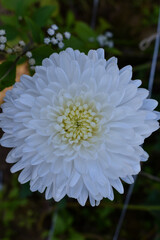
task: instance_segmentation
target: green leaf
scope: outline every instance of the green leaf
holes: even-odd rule
[[[63,216],[57,215],[55,229],[55,236],[56,236],[63,233],[70,228],[71,224],[72,224],[73,220],[72,216],[68,215],[67,214],[67,218],[66,218]]]
[[[58,16],[59,12],[59,7],[60,9],[59,5],[59,1],[57,0],[44,0],[46,1],[42,0],[39,0],[40,4],[40,6],[50,6],[48,5],[54,6],[55,9],[54,10],[52,13],[52,17],[54,17]]]
[[[67,15],[66,20],[67,27],[69,27],[75,23],[75,17],[72,11],[68,11]]]
[[[107,53],[112,53],[110,54],[118,56],[122,55],[122,52],[116,48],[109,48],[107,47],[105,48]]]
[[[36,61],[36,65],[40,65],[43,59],[49,57],[53,52],[53,48],[52,50],[51,46],[48,46],[44,45],[42,46],[35,48],[37,49],[32,50],[33,57],[34,57]]]
[[[65,48],[70,47],[72,47],[74,49],[78,49],[82,51],[83,47],[84,49],[84,45],[83,41],[76,37],[72,36],[71,37],[69,40],[64,40],[65,46]]]
[[[8,1],[4,0],[1,0],[1,2],[2,6],[3,6],[9,10],[15,10],[16,5],[18,4],[19,0],[6,0]]]
[[[32,192],[31,192],[29,187],[29,183],[28,183],[21,185],[20,193],[20,197],[25,199],[26,198],[29,196],[31,196]]]
[[[89,41],[87,40],[91,37],[96,37],[96,34],[86,23],[82,22],[79,21],[79,23],[78,21],[75,27],[75,32],[77,33],[78,37],[84,41]]]
[[[18,29],[16,27],[9,25],[3,25],[3,27],[6,31],[7,40],[10,41],[16,38],[19,34]]]
[[[108,29],[112,28],[111,27],[110,23],[108,23],[105,19],[101,18],[99,20],[99,25],[98,29],[97,29],[100,34],[101,34]]]
[[[79,240],[85,240],[85,238],[79,233],[72,230],[70,234],[71,234],[69,239],[72,240],[76,240],[74,239]]]
[[[15,26],[19,25],[17,17],[14,15],[8,15],[10,16],[6,15],[2,15],[1,14],[0,19],[4,24],[12,25],[10,26]]]
[[[30,29],[33,39],[35,42],[40,43],[42,40],[42,33],[41,29],[33,20],[28,17],[25,17],[25,20],[27,24],[29,29]]]
[[[39,0],[6,0],[8,1],[4,0],[0,0],[2,1],[2,5],[6,8],[8,9],[16,12],[17,17],[20,16],[24,16],[25,12],[26,12],[28,7],[34,3],[38,1]]]
[[[5,88],[11,86],[15,83],[16,71],[16,65],[15,67],[14,62],[11,61],[7,61],[0,64],[0,91],[1,91]]]
[[[17,5],[16,10],[17,16],[22,16],[26,15],[27,11],[30,6],[36,2],[38,2],[38,0],[19,0],[18,4]]]
[[[54,10],[55,12],[56,8],[55,6],[45,6],[40,8],[36,11],[35,12],[33,16],[33,19],[37,25],[39,25],[41,27],[45,26],[47,22],[47,21],[52,15],[52,14]]]

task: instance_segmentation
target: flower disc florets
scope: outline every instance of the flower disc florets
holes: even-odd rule
[[[91,138],[93,134],[96,134],[97,127],[99,118],[94,116],[97,114],[91,110],[87,104],[83,104],[78,101],[75,103],[71,102],[67,102],[67,106],[65,108],[64,106],[64,111],[62,115],[60,115],[57,119],[59,131],[59,134],[61,134],[64,141],[69,141],[70,144],[75,143],[80,143],[84,140],[89,140],[90,136]]]
[[[147,161],[148,155],[140,146],[151,133],[159,128],[158,120],[159,114],[153,109],[158,105],[155,100],[147,99],[148,91],[142,88],[138,88],[141,84],[140,80],[131,80],[132,74],[132,70],[131,65],[119,70],[116,58],[112,58],[107,61],[104,58],[104,51],[101,49],[89,51],[88,55],[69,48],[64,51],[52,54],[48,59],[44,59],[42,66],[38,66],[33,77],[23,75],[20,82],[15,84],[12,90],[6,93],[5,102],[2,106],[3,112],[0,116],[0,125],[5,133],[0,141],[1,145],[13,148],[7,157],[6,161],[10,163],[15,163],[11,169],[12,172],[22,170],[19,176],[19,180],[22,184],[30,180],[30,187],[32,191],[36,191],[45,192],[46,199],[53,198],[58,201],[66,195],[73,198],[76,198],[81,205],[85,205],[88,196],[92,206],[97,205],[104,196],[112,200],[114,198],[112,186],[123,194],[123,187],[121,180],[129,183],[133,183],[132,175],[138,174],[140,170],[140,161]]]

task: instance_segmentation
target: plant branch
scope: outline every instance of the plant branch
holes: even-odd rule
[[[27,45],[26,46],[21,54],[18,56],[17,57],[10,68],[8,70],[0,79],[1,82],[11,71],[22,56],[26,55],[25,54],[28,50],[32,50],[34,48],[30,48],[31,43],[30,43]]]
[[[157,182],[160,182],[160,178],[150,174],[142,171],[141,173],[140,171],[140,175],[144,176],[148,178]]]

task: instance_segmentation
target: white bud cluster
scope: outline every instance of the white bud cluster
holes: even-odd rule
[[[13,53],[13,49],[12,48],[8,48],[7,50],[6,48],[6,52],[9,54],[12,54]]]
[[[101,47],[105,47],[106,46],[110,48],[113,48],[114,44],[113,40],[111,38],[113,37],[113,33],[109,31],[105,32],[105,33],[103,36],[102,34],[97,37],[97,39],[96,39]]]
[[[24,47],[25,47],[26,43],[25,45],[25,42],[22,40],[19,41],[19,46]]]
[[[58,46],[61,50],[64,46],[64,44],[63,40],[65,36],[66,39],[70,39],[71,35],[72,34],[68,32],[64,32],[63,34],[59,32],[55,32],[59,29],[57,25],[56,24],[52,24],[54,25],[50,25],[52,26],[47,30],[48,36],[44,38],[44,44],[48,45],[50,44],[54,45],[58,45]]]
[[[26,55],[29,59],[30,58],[32,57],[32,52],[28,51],[27,50]]]
[[[6,35],[6,31],[4,29],[0,29],[0,51],[4,51],[6,46],[7,39],[5,35]]]
[[[15,47],[7,49],[7,53],[11,53],[10,54],[13,52],[17,54],[21,54],[22,53],[24,48],[26,45],[26,43],[22,40],[21,40],[18,42],[19,43],[13,46]]]
[[[35,65],[36,61],[35,60],[32,56],[32,52],[31,51],[27,51],[26,53],[26,57],[29,59],[28,62],[30,66],[30,68],[31,70],[35,70]]]

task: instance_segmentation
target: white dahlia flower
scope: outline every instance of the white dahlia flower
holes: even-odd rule
[[[15,84],[12,90],[8,91],[5,98],[5,102],[2,106],[3,112],[0,116],[0,126],[5,133],[0,141],[2,146],[13,148],[8,155],[6,161],[14,164],[11,169],[11,173],[22,170],[19,176],[19,183],[25,183],[30,181],[30,187],[31,191],[45,192],[46,199],[54,198],[57,201],[61,200],[65,195],[77,199],[81,205],[85,205],[88,196],[92,206],[98,205],[104,197],[113,200],[114,196],[112,187],[116,189],[119,193],[123,193],[123,187],[121,180],[129,183],[133,183],[132,175],[138,174],[140,170],[140,161],[147,161],[148,155],[140,146],[151,133],[159,128],[158,119],[160,114],[154,110],[158,101],[147,99],[148,91],[142,88],[138,88],[141,84],[140,80],[131,80],[132,74],[132,70],[131,66],[127,66],[119,70],[117,63],[117,59],[113,57],[107,61],[104,58],[104,53],[103,49],[93,50],[89,51],[88,55],[69,48],[57,54],[53,53],[49,58],[44,59],[41,66],[36,67],[36,72],[33,77],[23,75],[20,82]]]

